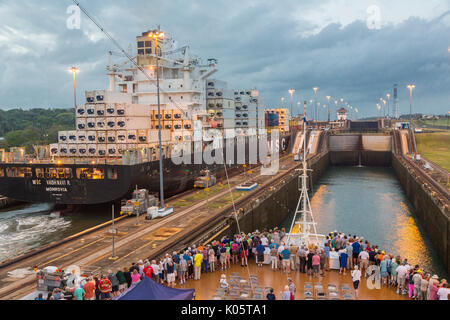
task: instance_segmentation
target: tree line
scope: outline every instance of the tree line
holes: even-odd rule
[[[6,148],[22,146],[26,147],[26,152],[33,152],[32,145],[45,145],[57,142],[58,138],[58,131],[74,130],[75,126],[75,116],[74,109],[47,109],[41,108],[29,109],[25,109],[20,109],[0,110],[0,136],[5,139],[0,141],[0,148]]]

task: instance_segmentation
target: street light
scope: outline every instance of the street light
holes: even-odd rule
[[[317,87],[313,87],[314,93],[315,110],[314,115],[315,113],[314,120],[317,121],[317,113],[316,98],[317,90],[320,89],[316,86]]]
[[[331,96],[326,96],[326,97],[328,101],[328,122],[330,122],[330,102]]]
[[[390,96],[391,96],[388,92],[386,95],[388,99],[388,109],[387,116],[389,119],[390,115]]]
[[[291,97],[291,101],[290,114],[290,118],[292,118],[292,113],[293,109],[292,111],[293,105],[293,95],[295,91],[293,88],[289,89],[288,91]]]
[[[377,107],[378,111],[380,117],[381,115],[381,108],[380,104],[377,104]]]
[[[72,72],[73,76],[73,80],[74,96],[74,107],[76,110],[77,105],[76,102],[76,73],[78,73],[80,68],[72,67],[68,69],[70,70],[68,71]]]
[[[164,33],[159,30],[154,30],[148,33],[148,37],[155,40],[155,50],[156,64],[157,86],[157,93],[158,115],[158,128],[159,150],[159,160],[160,182],[160,203],[161,209],[165,208],[164,201],[164,196],[163,173],[163,169],[162,160],[163,154],[162,149],[161,126],[161,118],[160,99],[159,76],[159,64],[158,39],[164,39]]]
[[[412,91],[415,87],[415,85],[414,84],[410,84],[406,87],[410,89],[410,127],[411,133],[413,129],[412,116]],[[409,140],[410,142],[410,149],[409,149],[412,154],[412,135]]]

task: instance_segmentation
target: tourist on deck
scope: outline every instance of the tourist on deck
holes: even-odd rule
[[[285,248],[280,252],[280,255],[282,259],[282,269],[283,273],[289,273],[290,271],[290,253],[289,249]],[[281,247],[283,246],[279,246]],[[284,245],[283,247],[284,248]]]
[[[421,279],[420,290],[420,300],[427,300],[427,294],[429,282],[430,276],[428,273]]]
[[[367,269],[369,265],[369,254],[367,251],[363,250],[359,252],[358,257],[360,264],[360,270],[362,274],[364,274],[365,277],[367,277]],[[361,246],[361,241],[360,244]]]
[[[293,282],[291,278],[288,278],[288,282],[289,290],[291,294],[291,300],[295,300],[296,287],[294,282]]]
[[[194,280],[200,280],[201,274],[201,265],[203,257],[203,255],[197,250],[195,255],[194,258]]]
[[[95,291],[96,287],[94,281],[93,283],[92,277],[88,277],[87,280],[88,281],[84,284],[83,289],[85,293],[85,299],[88,300],[94,300],[95,298]],[[54,299],[59,299],[59,297],[57,298]]]
[[[231,245],[229,241],[228,243],[224,244],[226,251],[225,268],[231,269]]]
[[[343,273],[345,276],[346,274],[347,267],[348,257],[346,249],[343,249],[339,251],[340,270],[339,273],[341,274]]]
[[[326,255],[323,249],[321,249],[320,252],[319,257],[320,255],[320,275],[324,276],[325,275],[326,265]]]
[[[353,284],[353,285],[355,292],[355,297],[358,298],[358,290],[361,277],[361,272],[359,269],[357,264],[355,264],[354,269],[351,273]]]
[[[147,262],[144,267],[143,272],[143,277],[146,276],[150,278],[150,279],[154,279],[153,278],[154,271],[149,262]]]
[[[151,266],[153,270],[153,275],[154,279],[153,280],[158,283],[159,283],[160,279],[159,278],[160,271],[159,264],[156,263],[156,260],[153,260],[152,259],[150,267]],[[183,260],[180,256],[180,261]]]
[[[140,276],[138,271],[135,269],[134,269],[131,275],[132,283],[132,285],[139,283],[141,279],[141,276]]]
[[[353,245],[352,247],[353,240],[350,238],[347,243],[345,249],[346,249],[347,257],[348,255],[347,262],[347,269],[352,270],[353,268]],[[328,266],[327,271],[329,267],[329,263]],[[329,257],[329,254],[328,252],[328,256]],[[328,260],[330,259],[328,258]]]
[[[380,265],[380,270],[382,282],[383,285],[387,285],[387,280],[389,275],[388,270],[388,269],[390,262],[389,256],[385,256],[381,262]]]
[[[95,294],[96,300],[101,300],[101,293],[99,285],[100,283],[100,279],[98,277],[94,277],[95,289]]]
[[[119,288],[119,282],[116,276],[113,272],[112,270],[108,270],[108,274],[107,276],[111,283],[111,291],[112,297],[116,296],[118,294]]]
[[[448,297],[450,293],[450,290],[448,288],[448,284],[446,283],[444,283],[441,288],[439,288],[437,292],[437,296],[439,297],[439,300],[448,300]]]
[[[260,242],[256,245],[257,257],[257,264],[260,268],[261,267],[263,266],[264,258],[264,254],[265,248],[262,244],[262,242]]]
[[[353,251],[352,249],[353,255],[353,265],[354,265],[358,264],[358,260],[360,251],[360,244],[357,240],[357,237],[353,243],[352,242]]]
[[[317,249],[312,257],[312,265],[314,274],[314,278],[315,277],[319,278],[320,260],[320,257],[317,251]]]
[[[229,285],[226,279],[226,275],[224,274],[221,275],[220,284],[220,288],[224,289],[226,293],[227,291],[228,293]]]
[[[233,242],[231,246],[232,262],[233,264],[237,264],[239,260],[239,246],[237,242],[237,240],[233,241]]]
[[[110,299],[111,295],[112,285],[110,280],[106,276],[102,275],[101,275],[98,286],[101,294],[100,293],[100,298],[101,300]],[[135,270],[133,271],[137,273],[137,271]]]
[[[306,254],[307,256],[306,250],[304,246],[301,246],[298,252],[299,258],[299,262],[300,264],[299,269],[301,273],[306,273]]]
[[[215,255],[214,246],[210,246],[208,250],[208,258],[209,268],[210,272],[215,272],[215,267],[216,259]]]
[[[432,277],[433,280],[429,282],[429,295],[428,299],[431,300],[438,300],[439,298],[437,293],[439,289],[438,284],[439,286],[439,282],[437,279],[437,275],[434,281],[434,279],[433,279],[435,276]]]
[[[241,259],[241,266],[247,266],[248,264],[248,260],[249,246],[248,241],[244,238],[242,238],[240,243]]]
[[[119,293],[121,293],[125,290],[127,286],[127,282],[123,271],[119,269],[115,274],[119,284]]]
[[[313,275],[313,260],[314,252],[310,249],[308,249],[307,254],[307,259],[306,263],[307,267],[307,274],[309,275]]]
[[[433,275],[429,280],[429,283],[427,291],[427,299],[430,300],[432,285],[436,285],[435,286],[439,285],[438,277],[437,275]]]
[[[75,300],[83,300],[85,296],[85,292],[82,285],[81,284],[74,290],[74,294]]]
[[[290,267],[292,271],[297,271],[297,266],[296,268],[297,263],[296,262],[298,247],[292,243],[291,243],[289,248],[290,252]]]
[[[405,265],[403,261],[397,268],[396,270],[397,278],[397,283],[398,285],[397,290],[397,294],[400,294],[400,290],[401,290],[401,294],[406,294],[405,283],[406,277],[408,270]]]
[[[274,293],[272,292],[274,291],[273,288],[270,288],[270,289],[266,296],[267,300],[276,300],[276,297]]]
[[[272,270],[274,271],[278,269],[278,259],[279,261],[278,255],[278,251],[276,245],[272,246],[270,250],[271,262]]]
[[[170,260],[167,265],[167,285],[170,286],[174,286],[175,284],[175,265],[172,260]]]
[[[209,258],[209,250],[208,250],[210,246],[209,245],[202,248],[204,249],[201,252],[203,257],[201,265],[201,271],[202,273],[206,273],[208,272]]]
[[[284,291],[282,293],[282,300],[291,300],[291,293],[289,289],[289,287],[287,284],[284,288]]]
[[[419,299],[420,295],[420,286],[422,278],[422,271],[419,269],[417,269],[414,274],[413,276],[414,292],[414,299],[417,300]]]
[[[180,281],[180,285],[183,285],[186,281],[187,266],[187,262],[183,257],[181,260],[180,258],[180,263],[176,266],[178,266],[177,273]],[[212,272],[211,269],[210,271]]]

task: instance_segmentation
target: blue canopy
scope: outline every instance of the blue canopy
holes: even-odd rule
[[[121,294],[113,298],[113,300],[192,300],[194,296],[195,290],[193,289],[183,289],[171,288],[158,283],[149,278],[145,276],[137,285],[133,285]]]

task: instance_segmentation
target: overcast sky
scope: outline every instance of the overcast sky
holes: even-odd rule
[[[409,114],[409,90],[405,87],[409,83],[415,83],[413,111],[425,113],[445,113],[450,110],[450,0],[388,0],[384,1],[348,0],[313,1],[299,0],[127,0],[80,0],[81,4],[108,30],[123,47],[133,44],[137,35],[160,24],[162,29],[172,34],[179,45],[189,44],[193,52],[204,58],[218,58],[219,70],[214,77],[227,81],[230,88],[257,88],[269,107],[281,104],[281,97],[285,97],[288,106],[290,87],[295,89],[295,102],[312,99],[312,87],[319,86],[318,97],[324,105],[327,95],[344,99],[360,110],[360,116],[376,115],[376,102],[388,93],[392,93],[392,84],[397,83],[399,87],[400,113]],[[78,100],[82,99],[85,90],[104,89],[108,86],[105,70],[108,59],[107,52],[116,47],[82,14],[80,29],[68,29],[66,23],[69,16],[66,11],[73,3],[69,0],[0,0],[0,107],[4,109],[16,107],[71,107],[73,103],[72,79],[67,70],[72,64],[82,69],[77,78]]]

